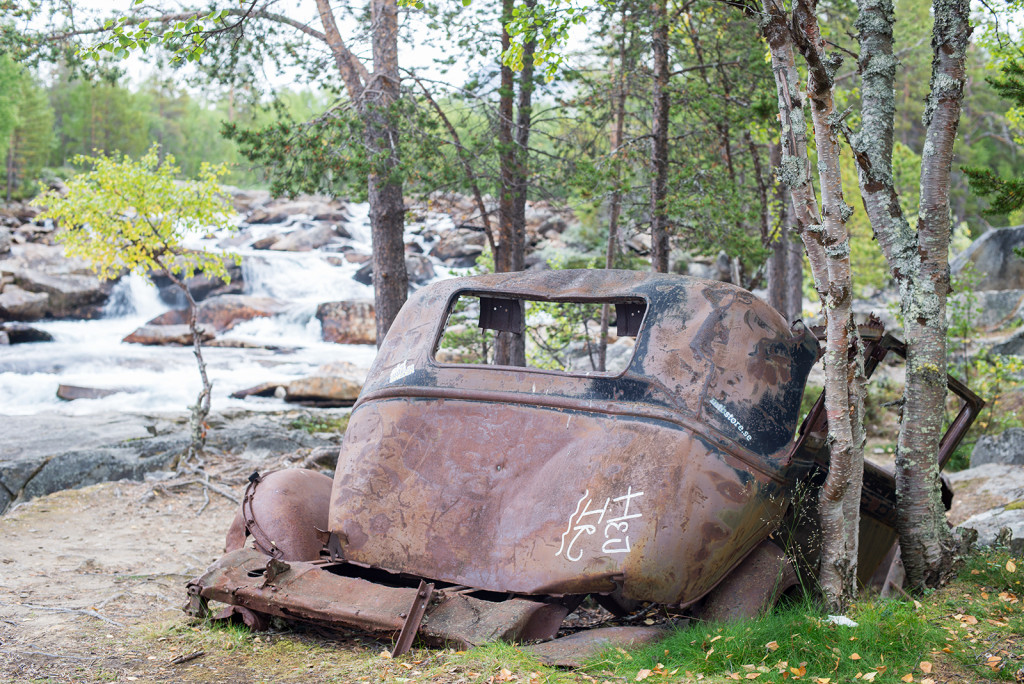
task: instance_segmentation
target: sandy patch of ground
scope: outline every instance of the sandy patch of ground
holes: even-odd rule
[[[222,552],[224,535],[235,510],[235,504],[213,493],[206,508],[197,516],[205,501],[202,488],[194,485],[163,493],[148,483],[116,482],[61,492],[27,502],[0,518],[0,677],[7,681],[119,681],[135,675],[140,680],[159,678],[171,656],[167,653],[150,653],[145,640],[139,641],[139,628],[184,618],[180,610],[185,598],[184,583],[202,570]]]

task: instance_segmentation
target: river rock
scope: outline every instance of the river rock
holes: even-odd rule
[[[10,284],[5,286],[0,294],[0,316],[9,320],[31,321],[43,318],[46,314],[49,297],[46,293],[29,292],[16,285]]]
[[[209,327],[218,333],[226,332],[245,321],[261,317],[271,317],[284,311],[287,307],[276,299],[249,295],[227,294],[215,296],[198,303],[197,308],[197,320],[201,327]],[[178,309],[163,313],[147,322],[145,326],[175,326],[188,324],[188,309]]]
[[[310,251],[322,247],[338,237],[338,233],[331,227],[322,223],[311,228],[301,228],[287,234],[271,245],[269,249],[275,251]]]
[[[344,221],[344,208],[339,202],[328,200],[322,197],[302,196],[292,200],[283,199],[271,201],[253,210],[245,220],[251,224],[272,224],[283,223],[293,217],[302,216],[313,218],[317,220],[332,220],[327,218],[318,219],[315,217],[338,217]]]
[[[90,319],[100,317],[111,290],[111,281],[102,281],[92,274],[86,275],[77,273],[61,272],[53,273],[31,268],[12,269],[14,284],[26,291],[47,294],[45,308],[46,316],[55,318]]]
[[[429,258],[420,254],[407,254],[405,261],[406,268],[410,284],[420,285],[424,284],[434,279],[437,275]]]
[[[268,202],[271,198],[270,193],[263,190],[245,190],[234,187],[225,186],[224,190],[230,193],[235,211],[241,214],[250,211],[254,206]]]
[[[56,393],[57,397],[65,401],[73,401],[79,399],[99,399],[112,395],[125,390],[93,388],[60,384]]]
[[[1005,355],[1024,356],[1024,327],[1016,331],[1008,338],[1001,343],[993,346],[992,352],[1001,355]]]
[[[954,473],[945,474],[954,492],[953,504],[948,514],[949,520],[954,524],[959,524],[968,519],[995,508],[1005,506],[1024,497],[1024,466],[989,463]]]
[[[0,254],[8,254],[11,250],[11,239],[12,241],[11,231],[6,226],[0,226]]]
[[[951,271],[956,274],[963,270],[967,263],[973,263],[975,273],[981,278],[974,287],[978,290],[1024,290],[1024,261],[1013,254],[1016,247],[1024,247],[1024,225],[988,231],[976,240],[963,252],[955,258],[951,265]]]
[[[980,437],[972,451],[970,463],[972,468],[990,463],[1012,465],[1024,465],[1024,428],[1013,427],[998,435]]]
[[[436,272],[431,261],[428,257],[418,254],[407,254],[405,260],[406,271],[410,287],[422,285],[436,277]],[[353,275],[353,279],[365,285],[373,285],[373,262],[368,260]]]
[[[157,345],[188,346],[193,344],[192,335],[188,325],[184,324],[172,325],[150,325],[146,324],[121,340],[126,343],[133,343],[152,346]],[[201,341],[213,340],[214,335],[210,331],[201,330]]]
[[[237,294],[226,294],[209,298],[201,302],[198,307],[198,321],[205,326],[212,326],[217,333],[228,331],[240,323],[251,319],[263,317],[271,317],[283,312],[287,307],[282,303],[272,298]]]
[[[322,340],[342,344],[376,344],[376,321],[373,301],[340,301],[322,303],[317,307],[316,318],[321,322]]]
[[[352,405],[358,397],[365,379],[365,373],[349,363],[339,362],[320,366],[314,375],[289,382],[286,387],[285,402],[310,406],[339,407]]]
[[[1015,555],[1024,554],[1024,499],[1006,506],[995,508],[977,515],[963,522],[960,526],[978,531],[978,544],[990,546],[995,543],[1004,527],[1010,529],[1010,535],[1007,541],[1011,552]]]
[[[230,394],[231,398],[244,399],[249,396],[264,397],[272,397],[280,395],[279,399],[286,395],[285,383],[277,382],[265,382],[252,387],[236,391]]]
[[[184,281],[194,299],[198,302],[211,297],[228,294],[242,294],[244,290],[244,274],[241,266],[229,260],[226,264],[227,271],[229,278],[228,282],[200,272]],[[187,299],[179,287],[163,271],[157,271],[150,274],[151,279],[154,284],[158,288],[160,299],[169,305],[180,308],[187,306]]]
[[[21,323],[8,323],[0,325],[0,332],[4,333],[10,344],[15,344],[45,342],[51,342],[54,338],[50,333]]]
[[[447,265],[454,268],[461,268],[473,266],[477,258],[484,250],[487,243],[485,233],[461,227],[444,233],[431,250],[430,255],[441,260]]]
[[[994,330],[1021,316],[1024,311],[1024,290],[1018,289],[1008,289],[1004,290],[988,290],[976,291],[972,294],[976,299],[976,303],[973,308],[971,323],[973,327],[979,327],[988,330]],[[958,293],[951,296],[951,303],[965,296]]]

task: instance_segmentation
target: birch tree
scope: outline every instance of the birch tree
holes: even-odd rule
[[[828,475],[819,495],[818,508],[821,521],[821,549],[819,583],[830,609],[841,612],[856,592],[856,579],[860,496],[863,472],[863,401],[864,395],[863,352],[853,319],[849,237],[845,224],[853,210],[843,199],[839,160],[840,118],[833,109],[833,76],[842,59],[834,53],[826,54],[816,18],[814,0],[798,0],[791,18],[775,0],[764,0],[764,34],[771,51],[772,66],[776,80],[781,121],[783,150],[779,174],[781,182],[790,188],[797,224],[808,256],[816,289],[826,318],[825,367],[825,400],[831,457]],[[805,112],[809,108],[817,149],[822,205],[820,211],[812,181]],[[808,68],[806,87],[801,88],[794,50],[798,49]]]
[[[858,164],[860,189],[872,228],[899,289],[908,352],[906,378],[896,455],[896,475],[901,552],[909,583],[914,589],[938,585],[953,572],[959,544],[947,523],[941,499],[937,454],[942,432],[942,416],[946,393],[946,300],[950,290],[948,252],[951,229],[949,200],[953,149],[959,123],[966,75],[966,55],[971,33],[968,0],[933,0],[932,67],[929,92],[923,117],[926,132],[921,164],[919,210],[916,230],[911,228],[901,209],[891,172],[894,116],[893,82],[898,63],[892,52],[893,6],[889,0],[859,0],[858,23],[862,85],[862,129],[851,141]]]
[[[926,131],[920,178],[921,200],[916,230],[912,229],[902,211],[893,179],[892,163],[895,110],[893,87],[898,61],[893,52],[894,9],[890,0],[859,0],[857,22],[861,84],[861,130],[855,135],[832,109],[833,75],[841,59],[822,52],[814,0],[797,0],[790,17],[775,0],[765,0],[764,33],[770,47],[778,87],[784,151],[779,176],[791,186],[796,214],[829,323],[826,344],[826,400],[833,453],[829,479],[822,491],[822,516],[825,547],[822,558],[823,587],[831,601],[827,564],[835,564],[828,547],[835,530],[828,521],[842,483],[846,534],[844,566],[837,568],[846,584],[854,579],[846,571],[848,559],[856,559],[856,512],[853,496],[859,501],[860,466],[844,458],[848,436],[852,437],[854,451],[863,443],[861,363],[856,359],[847,369],[848,403],[829,398],[829,392],[843,394],[839,372],[843,350],[859,352],[852,320],[846,321],[845,344],[835,315],[848,292],[849,253],[836,219],[850,211],[833,193],[838,177],[838,167],[833,171],[840,136],[847,137],[857,162],[859,185],[866,213],[899,290],[909,355],[896,458],[899,535],[908,581],[913,588],[937,585],[953,570],[957,544],[946,521],[941,499],[937,458],[946,390],[945,304],[949,291],[948,250],[950,231],[950,170],[965,82],[965,58],[970,32],[967,0],[933,0],[932,75],[923,121]],[[809,74],[806,96],[812,113],[824,211],[824,228],[817,227],[803,122],[804,103],[792,54],[795,46],[803,57]],[[832,478],[837,465],[847,470],[841,478]]]

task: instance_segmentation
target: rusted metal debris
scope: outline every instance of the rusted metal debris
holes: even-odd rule
[[[333,481],[312,471],[288,470],[252,478],[227,539],[227,554],[189,584],[190,610],[199,615],[210,600],[230,604],[224,612],[258,626],[270,615],[399,635],[398,653],[417,635],[429,641],[470,646],[498,639],[524,641],[552,639],[566,616],[589,595],[619,613],[647,603],[666,604],[709,619],[748,616],[769,606],[796,582],[796,568],[814,563],[813,523],[792,505],[796,492],[813,505],[828,461],[821,399],[795,434],[806,377],[819,355],[815,335],[798,323],[791,328],[777,312],[750,293],[728,284],[684,277],[626,271],[570,270],[454,278],[420,290],[403,308],[378,353],[350,420]],[[470,294],[481,299],[481,326],[516,333],[524,324],[522,300],[616,303],[620,333],[636,336],[634,356],[622,373],[578,373],[437,361],[435,353],[456,298]],[[868,464],[862,503],[861,579],[867,583],[895,542],[895,496],[892,475]],[[965,387],[951,380],[965,406],[941,445],[948,458],[984,403]],[[905,351],[876,325],[863,329],[870,373],[889,351]],[[785,549],[770,538],[788,521],[793,535]],[[565,653],[600,638],[575,636]]]

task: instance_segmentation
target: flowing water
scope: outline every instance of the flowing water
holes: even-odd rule
[[[146,321],[171,308],[143,278],[133,275],[119,281],[102,319],[83,321],[39,321],[30,325],[53,334],[54,342],[0,346],[0,414],[23,415],[40,413],[81,414],[116,411],[148,413],[181,411],[194,402],[201,385],[192,348],[127,344],[120,341]],[[244,348],[204,348],[203,353],[213,388],[212,407],[217,410],[234,407],[280,409],[284,403],[276,399],[230,399],[231,392],[265,382],[283,382],[310,374],[320,365],[342,360],[367,369],[376,354],[374,345],[341,345],[323,342],[315,310],[321,302],[373,298],[373,289],[352,279],[360,264],[346,262],[337,251],[279,252],[241,247],[232,249],[242,255],[245,294],[273,297],[287,304],[287,311],[272,318],[258,318],[240,324],[219,338],[275,346],[277,350]],[[371,252],[367,204],[349,204],[350,219],[344,227],[353,237],[327,249],[345,246],[364,254]],[[55,395],[60,384],[119,391],[101,399],[61,400]],[[301,225],[305,217],[296,216],[286,225],[252,226],[253,239]],[[441,231],[452,226],[447,216],[429,216],[426,227]],[[406,240],[430,247],[419,234],[424,225],[410,225]],[[220,236],[192,239],[191,244],[213,249]],[[438,279],[458,274],[435,261],[434,266]]]

